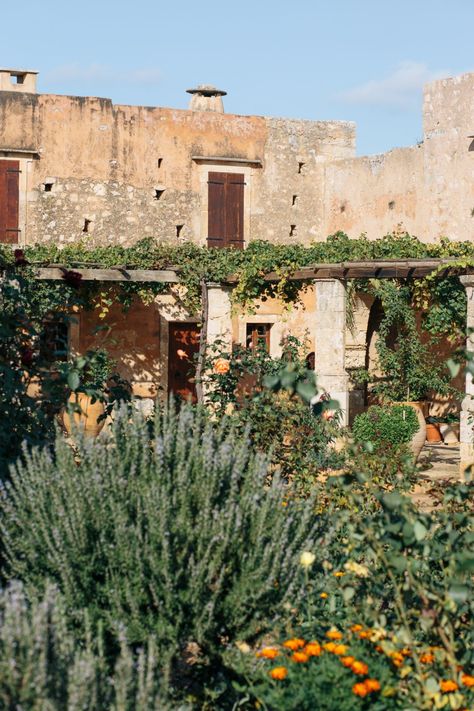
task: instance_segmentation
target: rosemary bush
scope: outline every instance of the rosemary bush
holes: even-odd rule
[[[21,584],[16,582],[0,593],[0,708],[5,709],[23,709],[30,711],[58,710],[79,711],[90,709],[97,711],[156,711],[167,708],[160,694],[156,651],[151,638],[146,649],[134,654],[122,638],[114,672],[109,674],[100,639],[88,638],[82,646],[68,630],[66,609],[62,598],[53,587],[47,587],[43,598],[30,602]]]
[[[120,411],[111,430],[93,442],[79,439],[76,453],[59,437],[54,456],[48,451],[34,450],[13,468],[0,503],[2,534],[7,577],[22,579],[30,590],[45,591],[48,579],[54,581],[63,595],[72,623],[85,633],[82,610],[86,610],[92,624],[102,623],[109,638],[116,639],[118,622],[123,625],[129,643],[143,643],[151,633],[155,636],[163,663],[171,662],[191,642],[197,643],[203,654],[215,659],[225,643],[263,630],[289,597],[294,598],[305,581],[298,572],[299,553],[309,546],[321,546],[311,504],[286,503],[284,484],[268,474],[265,458],[252,454],[245,438],[239,437],[229,422],[211,423],[205,413],[184,405],[178,413],[172,405],[157,411],[154,423],[147,423],[141,415]]]

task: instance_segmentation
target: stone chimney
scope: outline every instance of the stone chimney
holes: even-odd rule
[[[187,92],[192,95],[188,108],[193,111],[206,111],[223,113],[224,109],[222,97],[228,93],[211,85],[205,85],[203,84],[194,89],[188,89]]]
[[[29,93],[37,93],[36,84],[37,76],[38,72],[32,70],[14,69],[0,68],[0,91],[7,91]]]

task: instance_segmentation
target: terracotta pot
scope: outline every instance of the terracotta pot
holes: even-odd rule
[[[426,441],[432,443],[437,443],[442,441],[442,439],[439,425],[435,423],[426,423]]]
[[[98,421],[99,417],[104,414],[105,408],[103,403],[96,400],[93,404],[91,397],[83,393],[78,393],[70,395],[69,402],[73,404],[76,403],[81,407],[81,413],[76,412],[72,413],[72,421],[69,413],[65,409],[62,414],[62,420],[67,433],[71,435],[74,427],[83,431],[84,435],[88,437],[96,437],[102,429],[105,423],[105,419]]]
[[[412,407],[415,410],[419,424],[419,428],[412,438],[410,446],[415,462],[417,460],[426,440],[426,423],[421,406],[423,403],[411,401],[394,403],[396,405]]]

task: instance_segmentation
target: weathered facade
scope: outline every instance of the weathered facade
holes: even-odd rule
[[[474,73],[429,84],[424,95],[424,137],[418,145],[373,156],[355,157],[355,125],[349,122],[296,120],[225,114],[221,91],[206,85],[192,91],[190,110],[114,105],[109,99],[37,94],[35,72],[0,69],[0,242],[21,246],[42,241],[62,245],[80,240],[86,245],[129,245],[147,235],[174,244],[190,240],[202,245],[246,247],[251,240],[308,244],[340,229],[357,238],[362,232],[372,239],[401,228],[428,242],[445,235],[458,240],[474,238]],[[228,293],[217,287],[210,288],[210,340],[216,337],[244,344],[263,337],[272,355],[278,354],[283,336],[291,333],[307,343],[308,352],[314,351],[320,382],[343,404],[346,415],[363,407],[363,393],[350,390],[350,370],[367,364],[370,305],[364,297],[357,300],[353,333],[345,327],[345,292],[338,280],[320,280],[303,295],[303,305],[288,313],[276,300],[264,302],[254,316],[231,314]],[[111,326],[108,346],[139,398],[150,399],[179,386],[179,369],[190,365],[176,357],[184,343],[190,352],[195,347],[196,316],[185,312],[173,295],[158,297],[152,306],[134,305],[126,316],[115,306],[109,315]],[[80,314],[70,331],[70,349],[77,352],[96,344],[94,314]]]

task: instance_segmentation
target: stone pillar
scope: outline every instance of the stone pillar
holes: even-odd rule
[[[474,416],[474,382],[471,374],[466,371],[465,384],[465,396],[462,402],[460,417],[460,470],[462,474],[467,466],[474,463],[474,446],[473,441],[474,437],[472,417]],[[467,329],[474,329],[474,276],[462,276],[460,279],[466,289],[467,301]],[[474,351],[474,334],[466,339],[466,347],[468,351]]]
[[[231,303],[230,297],[231,291],[231,287],[224,287],[220,284],[208,283],[208,319],[207,342],[209,347],[217,340],[222,341],[222,350],[230,352],[232,345],[232,326]]]
[[[315,313],[315,367],[318,389],[327,391],[333,399],[338,401],[343,413],[342,421],[343,425],[348,425],[348,403],[349,399],[348,386],[348,377],[345,367],[346,298],[344,283],[336,279],[320,279],[315,281],[316,308]]]

